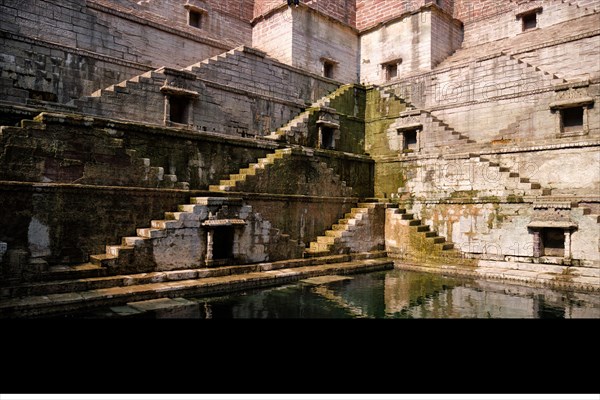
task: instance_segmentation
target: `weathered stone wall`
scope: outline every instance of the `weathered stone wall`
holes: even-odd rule
[[[358,60],[359,54],[358,47],[359,43],[357,32],[351,28],[327,17],[311,8],[304,7],[298,8],[283,8],[255,21],[253,36],[253,46],[265,51],[268,55],[285,63],[320,76],[324,76],[323,61],[332,62],[333,68],[331,79],[345,83],[357,82],[358,76]]]
[[[300,3],[323,14],[342,22],[354,28],[356,20],[356,13],[355,0],[301,0]],[[278,0],[254,0],[254,17],[257,18],[268,13],[273,10],[286,4],[286,2]]]
[[[293,59],[293,37],[291,37],[293,30],[292,9],[286,9],[279,12],[271,13],[255,21],[252,34],[252,45],[257,48],[265,52],[270,56],[288,65],[292,65]]]
[[[151,68],[150,66],[134,63],[84,50],[52,43],[0,30],[0,42],[2,50],[0,57],[0,92],[2,101],[13,103],[25,103],[37,105],[39,100],[64,103],[144,72]]]
[[[302,69],[322,76],[324,75],[323,64],[325,60],[334,64],[331,78],[342,83],[352,83],[358,81],[359,38],[354,30],[335,21],[329,20],[319,13],[303,8],[298,10],[292,8],[293,30],[290,37],[283,37],[282,40],[292,40],[293,44],[292,53],[292,65]]]
[[[423,9],[418,13],[406,14],[403,18],[391,22],[362,34],[360,38],[361,42],[361,61],[360,70],[362,83],[375,84],[381,84],[390,80],[394,81],[398,79],[417,72],[430,70],[444,59],[460,46],[462,39],[462,28],[459,21],[455,20],[436,7]],[[385,66],[391,64],[397,65],[397,76],[388,78]]]
[[[486,3],[485,7],[490,11],[491,17],[478,18],[474,21],[465,25],[464,47],[476,46],[480,44],[518,35],[523,31],[522,20],[515,16],[542,6],[544,11],[537,14],[537,27],[543,29],[555,24],[591,14],[595,10],[576,6],[573,2],[539,1],[530,1],[519,5],[508,3],[499,6],[496,1],[479,2]],[[476,4],[475,8],[467,8],[467,13],[473,13],[470,15],[478,15],[478,13],[488,14],[488,11],[480,10]]]
[[[176,121],[191,129],[247,136],[265,136],[296,116],[306,104],[310,104],[337,88],[335,82],[309,74],[266,57],[264,53],[247,47],[241,47],[218,56],[190,66],[184,70],[161,69],[143,74],[76,101],[76,105],[83,113],[167,126],[172,122],[168,112],[166,96],[187,96],[190,104],[186,121]]]
[[[250,24],[239,21],[239,29],[231,29],[231,20],[228,27],[224,27],[215,34],[185,26],[172,26],[168,20],[139,11],[126,9],[110,2],[87,2],[43,0],[4,0],[0,6],[0,31],[2,43],[2,72],[0,76],[3,99],[23,103],[28,98],[66,102],[136,75],[143,71],[158,67],[162,65],[180,68],[221,53],[243,43],[250,43]],[[240,33],[246,40],[230,36]],[[173,48],[186,50],[173,52]]]
[[[165,212],[177,211],[179,205],[189,203],[190,196],[215,195],[214,193],[74,185],[11,183],[3,181],[0,185],[0,200],[4,206],[0,209],[0,217],[4,222],[0,228],[0,242],[7,243],[8,252],[4,255],[5,263],[4,278],[19,278],[27,268],[31,258],[38,258],[52,264],[67,264],[87,262],[90,255],[105,253],[105,246],[121,244],[122,238],[136,236],[136,228],[149,228],[151,220],[164,220]],[[356,204],[357,198],[333,198],[302,196],[267,195],[245,195],[246,201],[251,207],[252,218],[247,213],[243,216],[251,222],[236,241],[240,247],[234,250],[240,262],[257,262],[300,257],[298,250],[289,240],[301,240],[305,245],[326,230]],[[164,270],[173,269],[167,266],[169,240],[176,239],[165,237],[163,241],[158,241],[152,257],[153,262],[161,261]],[[141,258],[129,267],[146,269],[151,263]],[[191,241],[205,247],[205,237],[187,238]],[[175,269],[186,267],[178,264],[173,264]],[[193,255],[202,259],[203,252]],[[167,246],[164,252],[160,251],[161,246]],[[182,256],[181,263],[189,259]]]
[[[362,31],[373,27],[380,23],[384,23],[407,13],[413,12],[426,5],[435,4],[446,12],[452,15],[454,7],[455,0],[443,0],[439,1],[431,0],[405,0],[391,1],[369,0],[357,0],[356,4],[357,20],[356,27]]]
[[[200,132],[181,131],[130,124],[101,119],[70,117],[59,114],[42,114],[36,122],[26,122],[23,128],[3,127],[0,142],[6,150],[0,156],[0,179],[12,181],[73,183],[116,186],[155,187],[169,187],[167,180],[173,177],[179,182],[188,182],[191,189],[206,189],[249,165],[274,150],[274,145],[266,141],[231,137]],[[342,153],[320,151],[306,156],[306,160],[327,164],[320,171],[329,177],[346,181],[348,187],[355,187],[355,196],[372,196],[372,161],[366,157],[346,155]],[[264,190],[255,189],[251,191],[269,193],[270,185],[285,187],[307,180],[299,170],[286,170],[284,175],[273,175],[274,181],[265,180],[261,185]],[[303,190],[299,185],[295,190],[281,192],[289,194],[307,194],[329,196],[331,188],[305,185]],[[320,176],[311,176],[318,180]]]

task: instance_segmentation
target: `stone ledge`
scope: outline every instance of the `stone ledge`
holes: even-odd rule
[[[38,45],[78,55],[94,58],[98,60],[114,64],[128,67],[136,69],[142,73],[147,71],[157,69],[150,65],[129,61],[83,49],[72,47],[57,43],[46,41],[39,38],[34,39],[17,34],[2,30],[0,30],[0,38],[5,38],[35,45]]]
[[[36,315],[61,314],[105,306],[113,306],[133,301],[143,301],[167,296],[172,297],[222,294],[240,290],[279,285],[317,276],[332,275],[342,275],[391,269],[393,268],[393,260],[386,258],[376,258],[305,266],[290,267],[272,270],[262,270],[236,275],[231,275],[167,282],[152,283],[123,287],[112,287],[87,291],[45,295],[3,300],[0,304],[0,317],[24,317]]]
[[[233,196],[242,199],[247,202],[253,200],[280,201],[310,203],[357,203],[360,199],[357,197],[326,197],[286,194],[251,193],[241,192],[211,192],[207,190],[158,189],[153,188],[108,186],[84,185],[51,183],[0,181],[0,193],[4,191],[16,191],[38,193],[62,192],[82,194],[96,192],[103,192],[108,195],[125,196],[130,195],[134,196],[159,197],[165,197],[178,198],[182,196],[191,197],[210,197],[214,198],[219,197],[229,198]]]
[[[460,266],[457,259],[456,264],[452,264],[451,260],[444,264],[433,265],[419,262],[418,264],[409,260],[396,259],[394,263],[397,269],[433,273],[448,275],[462,276],[474,278],[480,278],[492,281],[499,281],[511,284],[523,285],[531,287],[543,287],[572,290],[595,293],[600,291],[600,283],[597,278],[583,278],[561,279],[560,275],[553,275],[541,272],[539,274],[510,268],[510,263],[505,263],[506,267],[501,269],[484,267],[474,268],[468,268]]]

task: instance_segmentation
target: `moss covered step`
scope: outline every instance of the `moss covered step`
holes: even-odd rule
[[[284,158],[292,155],[292,148],[285,148],[283,149],[278,149],[273,153],[268,154],[265,158],[259,158],[256,163],[252,163],[246,168],[241,168],[237,174],[230,174],[229,179],[221,180],[219,185],[210,185],[208,190],[219,192],[235,191],[236,185],[240,182],[245,182],[252,178],[250,177],[258,174],[267,167]]]
[[[352,241],[354,240],[355,232],[363,227],[368,227],[378,209],[386,208],[385,204],[373,202],[375,203],[358,203],[356,207],[352,208],[350,213],[348,213],[328,230],[322,236],[318,236],[315,241],[311,242],[304,254],[307,258],[332,254],[341,254],[351,252],[352,248]]]
[[[402,224],[407,225],[413,232],[410,234],[415,236],[417,240],[413,240],[426,248],[444,252],[449,251],[454,249],[454,244],[447,241],[445,237],[439,235],[437,231],[433,231],[429,225],[423,223],[422,220],[415,218],[414,214],[410,213],[409,214],[405,208],[399,208],[394,210],[394,215],[402,221]]]
[[[354,84],[348,84],[340,87],[331,93],[318,100],[309,107],[280,128],[270,134],[261,138],[271,140],[284,141],[287,135],[293,136],[296,129],[304,130],[308,129],[307,125],[311,117],[312,116],[319,113],[323,108],[331,108],[336,100],[349,93],[353,93]]]

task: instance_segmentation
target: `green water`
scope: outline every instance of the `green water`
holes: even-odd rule
[[[321,284],[302,282],[279,287],[233,294],[227,296],[191,299],[199,303],[199,316],[197,310],[189,317],[216,318],[600,318],[600,297],[596,294],[552,290],[431,274],[396,270],[391,270],[351,276],[347,279]]]

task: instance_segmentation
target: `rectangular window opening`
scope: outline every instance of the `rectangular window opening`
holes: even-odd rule
[[[323,76],[327,78],[333,79],[334,77],[334,72],[335,64],[332,62],[328,61],[324,61],[323,66]]]
[[[334,129],[330,127],[323,127],[325,126],[321,127],[321,148],[326,149],[333,150],[334,148]]]
[[[522,21],[523,31],[536,28],[537,26],[537,13],[530,13],[532,14],[527,14],[522,16]]]
[[[541,233],[542,249],[542,255],[545,256],[564,257],[565,251],[565,234],[564,229],[558,228],[544,228]]]
[[[189,124],[190,99],[186,97],[180,96],[169,96],[169,103],[170,111],[169,120],[174,123]]]
[[[219,227],[214,230],[213,245],[213,259],[218,260],[233,259],[234,228],[230,227]]]
[[[403,132],[402,131],[403,139],[403,150],[408,150],[417,151],[417,131],[416,129],[414,130],[407,130]]]
[[[583,107],[575,107],[573,108],[567,108],[560,111],[561,115],[561,130],[563,133],[568,132],[572,132],[579,131],[583,130],[583,115],[584,111]]]
[[[188,19],[188,25],[196,28],[202,28],[202,18],[203,16],[201,12],[194,10],[189,10]]]
[[[394,63],[390,63],[392,64],[386,64],[385,67],[386,80],[388,81],[393,79],[397,77],[398,75],[398,64]]]

